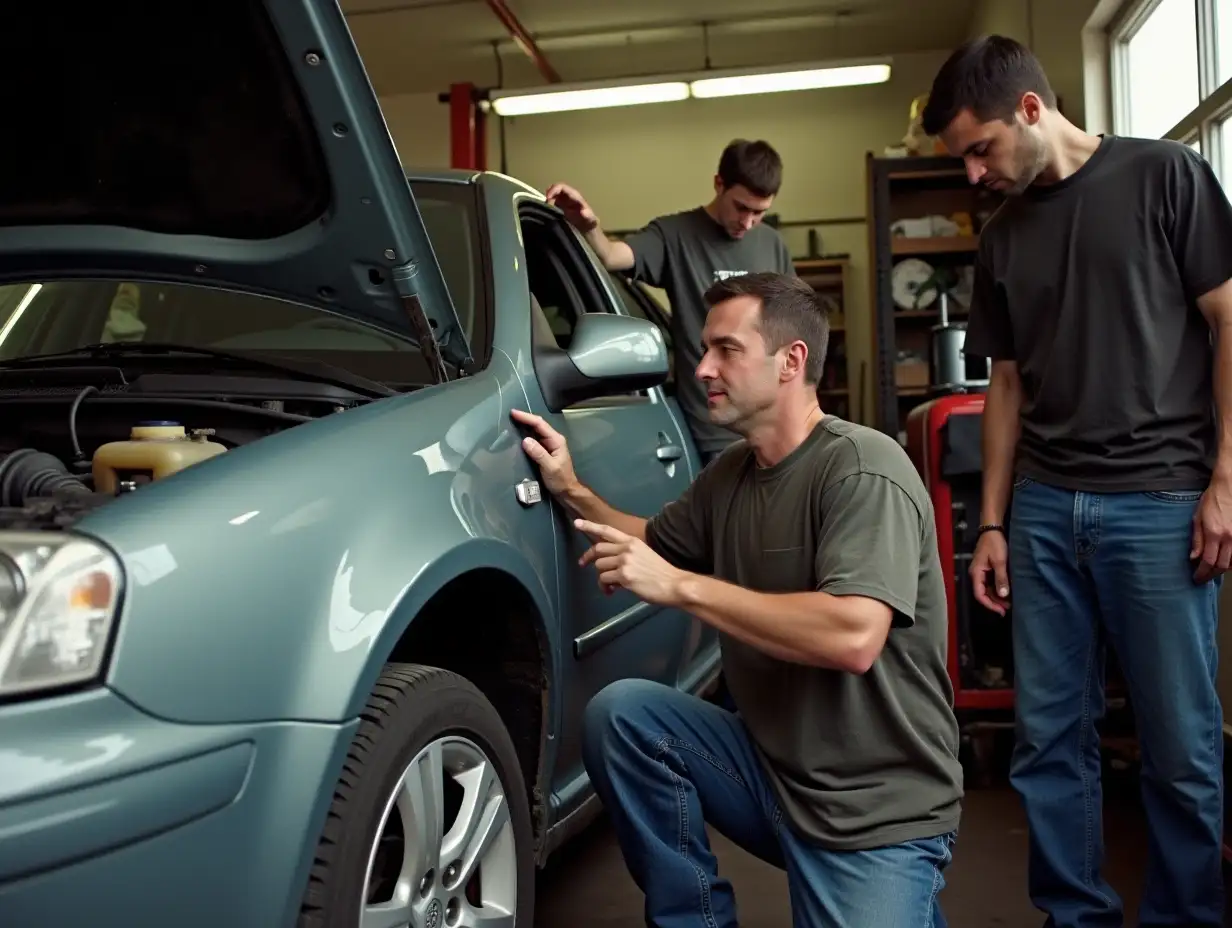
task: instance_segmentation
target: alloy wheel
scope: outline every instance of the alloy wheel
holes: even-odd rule
[[[388,798],[369,854],[359,923],[361,928],[513,928],[515,921],[518,865],[516,844],[506,796],[495,765],[472,740],[452,734],[432,741],[411,760]]]

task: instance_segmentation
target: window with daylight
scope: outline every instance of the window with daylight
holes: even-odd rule
[[[1227,189],[1232,190],[1232,68],[1232,0],[1125,0],[1107,29],[1115,133],[1124,136],[1171,139],[1187,145],[1204,156]]]
[[[1159,138],[1164,136],[1191,110],[1200,102],[1197,32],[1197,13],[1195,0],[1161,0],[1125,43],[1128,100],[1129,134],[1138,137]]]
[[[1215,28],[1216,36],[1215,45],[1217,56],[1217,82],[1222,84],[1232,78],[1232,0],[1214,0]]]
[[[1220,163],[1214,165],[1226,191],[1232,178],[1232,116],[1220,123],[1217,131],[1219,139]]]

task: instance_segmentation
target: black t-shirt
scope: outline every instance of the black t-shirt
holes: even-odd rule
[[[1101,492],[1201,489],[1209,482],[1216,442],[1211,331],[1195,300],[1232,277],[1232,208],[1209,164],[1199,154],[1181,143],[1107,136],[1080,170],[1055,185],[1033,186],[1022,196],[1006,199],[981,233],[965,350],[968,354],[1018,362],[1023,389],[1017,473],[1068,489]]]

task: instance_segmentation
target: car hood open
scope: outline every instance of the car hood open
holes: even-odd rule
[[[196,282],[281,297],[336,313],[417,339],[432,361],[466,367],[471,354],[381,111],[336,0],[213,0],[205,4],[149,3],[29,4],[4,15],[7,51],[0,59],[0,91],[9,125],[0,165],[0,281],[92,277]]]

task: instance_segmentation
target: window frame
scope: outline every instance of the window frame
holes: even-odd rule
[[[1198,67],[1199,103],[1161,137],[1185,144],[1198,140],[1202,154],[1226,188],[1232,182],[1232,177],[1225,177],[1220,127],[1225,120],[1232,119],[1232,75],[1220,85],[1218,53],[1218,0],[1191,0],[1195,10],[1197,41],[1195,51]],[[1110,23],[1107,31],[1109,46],[1109,76],[1112,92],[1112,130],[1119,135],[1130,134],[1129,43],[1160,5],[1163,0],[1128,0]],[[1232,3],[1228,3],[1226,13],[1232,17]]]
[[[554,249],[567,277],[567,286],[577,292],[578,302],[585,312],[602,312],[615,315],[625,315],[623,306],[617,306],[618,299],[606,289],[613,284],[603,279],[602,266],[583,238],[559,212],[534,201],[526,201],[519,205],[518,218],[520,226],[528,221],[538,223],[545,227],[542,237],[550,242],[549,248]],[[616,393],[583,401],[567,407],[563,412],[618,406],[646,405],[658,402],[661,386],[627,393]],[[529,252],[531,237],[523,233],[523,247]],[[588,297],[593,299],[595,308],[590,310]]]

